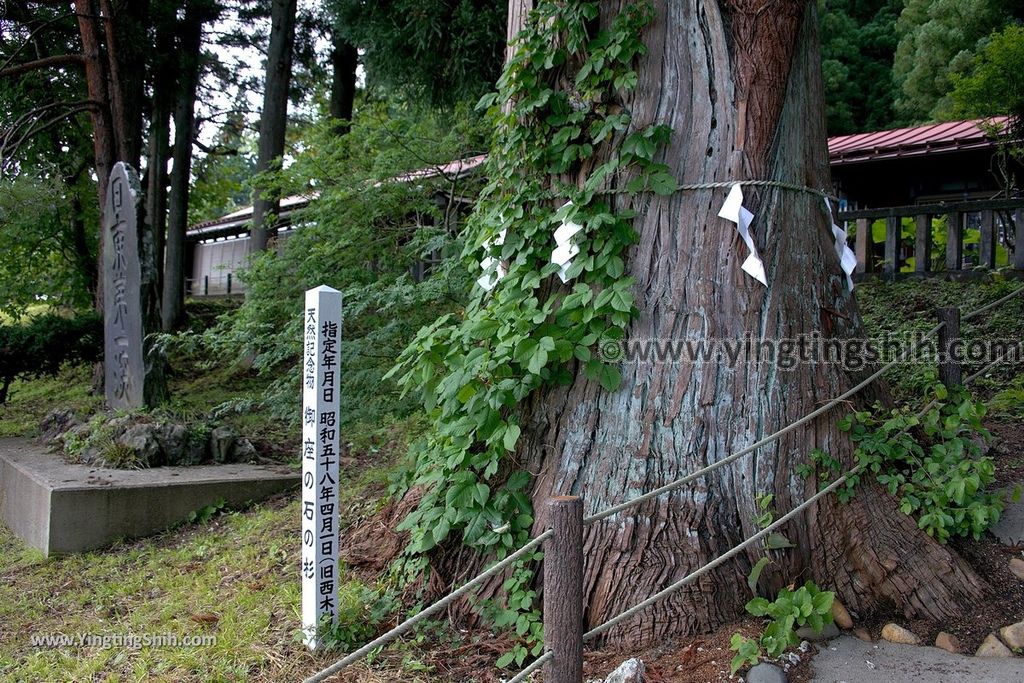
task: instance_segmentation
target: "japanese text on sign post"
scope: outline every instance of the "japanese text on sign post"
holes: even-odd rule
[[[306,292],[304,315],[302,439],[302,551],[301,555],[302,595],[302,617],[307,647],[317,647],[316,628],[328,616],[333,624],[337,614],[336,598],[338,574],[338,531],[336,526],[338,490],[340,368],[338,364],[341,335],[341,293],[329,287],[321,286]]]

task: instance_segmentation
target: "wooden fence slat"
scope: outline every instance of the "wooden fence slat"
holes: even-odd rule
[[[963,220],[963,214],[958,211],[948,213],[946,255],[946,271],[958,271],[962,269],[962,232],[961,228]]]
[[[1014,268],[1024,270],[1024,209],[1018,208],[1014,213],[1015,235],[1014,260]]]
[[[855,252],[857,260],[857,264],[855,272],[862,273],[870,271],[872,266],[870,248],[871,242],[871,222],[867,219],[856,219]]]
[[[931,215],[927,214],[918,214],[915,218],[915,271],[919,273],[927,272],[931,270],[931,254],[932,248]]]
[[[995,219],[994,211],[990,210],[984,210],[981,215],[981,234],[978,265],[985,268],[994,269],[996,261],[996,242]]]
[[[901,222],[899,216],[891,215],[886,218],[885,247],[883,272],[887,274],[893,274],[899,271],[899,248],[901,240]]]

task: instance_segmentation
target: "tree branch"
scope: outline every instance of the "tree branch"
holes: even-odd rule
[[[16,77],[29,72],[37,70],[59,66],[72,65],[84,65],[84,57],[79,54],[71,54],[67,55],[58,55],[35,60],[0,70],[0,78],[11,77]]]

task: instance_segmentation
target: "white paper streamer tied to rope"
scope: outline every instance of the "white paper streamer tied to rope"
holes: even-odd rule
[[[495,246],[503,246],[506,235],[506,229],[502,229],[492,240],[488,240],[483,244],[483,248],[488,254],[484,259],[479,262],[484,274],[477,280],[477,284],[481,286],[485,291],[491,291],[506,273],[506,269],[500,260],[490,255],[490,250]]]
[[[835,223],[834,215],[831,208],[830,202],[826,198],[825,203],[829,214],[832,231],[835,238],[835,250],[840,261],[841,267],[846,276],[850,291],[853,291],[854,287],[852,276],[857,264],[856,256],[853,250],[848,246],[847,239],[847,232]]]
[[[767,281],[763,263],[759,257],[749,230],[750,225],[753,221],[754,215],[742,205],[743,199],[741,185],[738,183],[733,185],[718,215],[722,218],[736,223],[739,234],[749,250],[749,254],[741,266],[744,271],[767,287]]]
[[[568,272],[573,258],[580,253],[580,248],[572,242],[572,238],[583,229],[583,226],[566,219],[554,232],[556,247],[551,254],[551,262],[560,266],[558,274],[563,283],[569,282]],[[562,208],[571,207],[571,202],[567,202]]]

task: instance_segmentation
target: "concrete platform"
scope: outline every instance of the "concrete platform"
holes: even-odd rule
[[[844,635],[828,643],[812,660],[814,675],[811,680],[815,683],[1020,683],[1024,678],[1024,658],[973,657],[953,654],[934,647],[901,645],[881,641],[873,643],[864,642],[852,636]]]
[[[106,469],[70,464],[27,439],[0,439],[0,518],[17,536],[46,555],[87,551],[109,545],[117,539],[139,537],[162,531],[186,520],[191,513],[223,498],[228,506],[240,506],[261,500],[281,491],[299,487],[300,473],[289,468],[239,464],[123,470]]]

